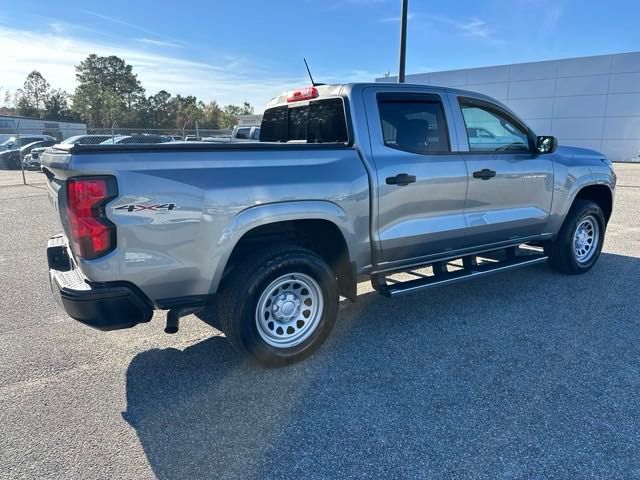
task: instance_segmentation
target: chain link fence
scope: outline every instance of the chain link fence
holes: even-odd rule
[[[231,129],[214,130],[208,129],[164,129],[142,128],[110,128],[92,129],[80,124],[71,125],[64,128],[48,129],[41,126],[18,126],[3,129],[0,124],[0,186],[29,185],[43,184],[46,180],[40,168],[40,159],[45,149],[57,143],[104,144],[143,144],[182,141],[224,141],[230,138]]]

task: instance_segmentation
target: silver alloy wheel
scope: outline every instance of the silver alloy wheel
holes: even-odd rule
[[[574,233],[573,240],[574,255],[577,261],[581,263],[584,263],[591,259],[597,250],[600,233],[599,223],[595,217],[591,215],[587,215],[579,223]]]
[[[278,278],[272,282],[265,288],[258,301],[255,314],[257,330],[264,341],[273,347],[282,348],[288,348],[298,345],[314,333],[318,326],[323,312],[323,298],[320,286],[312,277],[301,273],[289,273]]]

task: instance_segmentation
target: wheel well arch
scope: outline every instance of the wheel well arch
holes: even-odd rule
[[[602,210],[607,223],[612,215],[613,201],[612,192],[608,186],[600,184],[596,184],[594,185],[589,185],[582,188],[577,194],[574,199],[574,201],[579,199],[584,200],[589,200],[599,205]]]
[[[355,268],[351,261],[346,240],[339,227],[333,222],[323,219],[300,219],[298,220],[283,220],[257,226],[244,233],[234,247],[226,264],[223,278],[245,256],[258,250],[274,244],[288,243],[302,246],[314,252],[326,261],[336,274],[340,294],[354,301],[357,295],[357,284]]]

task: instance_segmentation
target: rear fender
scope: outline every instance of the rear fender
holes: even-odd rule
[[[228,261],[235,246],[245,234],[256,227],[284,221],[307,220],[326,220],[336,225],[341,232],[345,240],[349,254],[349,258],[353,258],[352,247],[355,237],[353,226],[348,220],[346,212],[334,203],[326,201],[293,201],[253,206],[238,213],[227,226],[210,253],[215,260],[216,268],[210,290],[211,294],[217,291]]]

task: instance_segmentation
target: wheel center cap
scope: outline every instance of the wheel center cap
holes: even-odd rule
[[[292,293],[283,293],[274,304],[272,308],[272,314],[274,315],[275,319],[281,322],[288,322],[298,314],[300,304],[300,300]]]
[[[583,231],[579,231],[581,232],[578,232],[578,238],[577,238],[579,246],[583,246],[587,244],[587,240],[588,238],[587,234]]]
[[[287,317],[292,315],[297,307],[293,301],[287,301],[282,305],[281,310],[280,309],[282,315]]]

